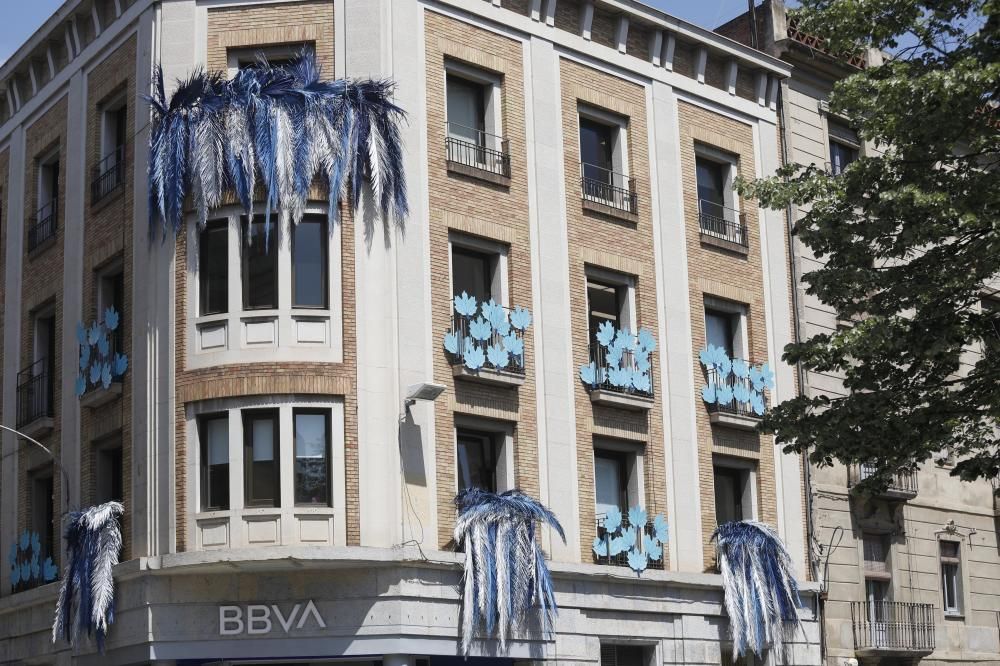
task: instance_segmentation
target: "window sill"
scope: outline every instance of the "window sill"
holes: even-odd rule
[[[947,611],[943,613],[945,620],[965,621],[965,614],[961,612],[947,612]]]
[[[92,389],[86,392],[80,399],[80,406],[84,408],[96,408],[117,400],[122,395],[122,381],[114,381],[107,389],[102,388]]]
[[[651,409],[654,403],[654,398],[640,395],[621,393],[603,389],[595,389],[590,391],[590,399],[593,404],[622,409],[630,411],[647,411]]]
[[[755,431],[758,423],[761,421],[760,417],[714,411],[709,413],[710,421],[711,425],[718,425],[746,431]]]
[[[106,208],[113,203],[117,202],[122,196],[125,190],[125,183],[123,182],[115,186],[115,188],[96,201],[92,201],[90,205],[90,211],[95,214]]]
[[[448,172],[476,179],[503,187],[510,187],[511,181],[511,177],[495,173],[485,168],[481,168],[456,162],[451,160],[447,160],[447,168]]]
[[[633,224],[638,224],[639,218],[637,213],[622,209],[603,202],[601,200],[584,197],[581,201],[583,210],[603,215]]]
[[[485,367],[477,371],[471,371],[463,365],[454,365],[452,368],[453,377],[462,379],[468,381],[497,386],[501,386],[515,388],[523,385],[525,378],[523,374],[508,372]]]
[[[34,259],[45,252],[49,248],[55,245],[57,236],[57,234],[52,235],[27,252],[27,257],[29,261]]]
[[[50,416],[42,416],[31,421],[27,424],[19,428],[22,433],[33,438],[38,438],[48,434],[54,429],[54,418]]]
[[[700,231],[700,240],[702,244],[722,249],[739,255],[746,256],[749,254],[749,248],[741,243],[723,238],[710,233]]]

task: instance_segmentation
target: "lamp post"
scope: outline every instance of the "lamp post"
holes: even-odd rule
[[[52,461],[54,467],[58,467],[64,482],[63,505],[68,507],[69,499],[69,479],[66,471],[50,449],[38,441],[19,431],[4,425],[0,424],[0,430],[9,432],[20,438],[32,443],[46,453]],[[65,515],[66,511],[61,513]]]

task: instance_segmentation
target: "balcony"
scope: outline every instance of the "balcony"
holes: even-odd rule
[[[913,499],[918,493],[918,486],[917,475],[915,471],[901,471],[892,475],[889,485],[875,496],[885,499],[896,500],[906,500]],[[851,466],[849,476],[849,487],[856,491],[861,490],[856,487],[862,482],[874,476],[878,468],[874,462]]]
[[[614,555],[599,555],[596,550],[592,550],[595,564],[619,567],[630,568],[627,549]],[[602,515],[596,518],[597,538],[604,544],[609,544],[609,535],[604,526],[606,517]],[[656,559],[649,557],[645,568],[655,570],[664,570],[664,557],[661,549],[660,556]],[[644,535],[653,539],[657,536],[654,524],[651,520],[645,523],[642,531]],[[623,514],[621,518],[620,532],[624,533],[632,528],[627,515]],[[615,530],[616,534],[620,530]]]
[[[125,181],[125,153],[124,146],[119,146],[111,153],[105,157],[94,167],[91,185],[91,204],[94,205],[102,201],[117,191]]]
[[[477,305],[475,298],[464,293],[454,298],[455,311],[453,315],[452,329],[444,335],[444,346],[454,377],[470,381],[511,388],[523,385],[525,377],[525,357],[524,340],[525,332],[531,321],[529,310],[519,307],[512,309],[501,306],[491,300]]]
[[[581,184],[583,209],[635,223],[638,223],[636,186],[635,179],[589,163],[581,163]]]
[[[745,215],[734,209],[727,208],[719,204],[705,200],[699,199],[699,221],[700,235],[702,243],[745,255],[749,252],[748,234]]]
[[[85,355],[81,348],[81,355],[90,361],[88,371],[82,372],[78,380],[77,390],[83,389],[83,393],[79,395],[81,407],[92,409],[105,405],[119,398],[122,394],[124,369],[122,363],[124,344],[123,338],[124,330],[119,324],[119,315],[115,311],[114,316],[115,327],[111,329],[106,320],[99,328],[106,337],[106,345],[102,342],[94,343]],[[106,367],[108,373],[107,382],[103,376]],[[84,358],[80,358],[82,367]]]
[[[758,380],[753,364],[736,358],[731,365],[732,369],[742,364],[748,368],[747,372],[733,370],[723,373],[719,365],[705,366],[706,385],[712,392],[712,401],[705,399],[711,424],[751,431],[755,430],[767,408],[767,397],[763,389],[773,387],[773,382],[765,370],[759,370],[763,374]]]
[[[455,123],[446,123],[446,137],[445,142],[448,170],[455,173],[484,180],[502,186],[510,186],[511,165],[508,139]]]
[[[35,215],[34,219],[27,232],[27,247],[29,253],[39,250],[48,245],[55,239],[57,228],[58,199],[52,199],[49,203],[39,208]]]
[[[935,648],[934,605],[887,601],[856,601],[851,604],[852,623],[855,651],[858,657],[906,657],[913,658],[930,654]]]
[[[655,349],[655,340],[648,330],[642,328],[636,336],[625,330],[617,330],[606,321],[597,332],[595,341],[591,343],[589,350],[590,362],[580,368],[580,377],[589,393],[591,402],[595,404],[633,411],[646,411],[653,407],[655,379],[652,367],[652,353]]]
[[[32,437],[41,436],[53,429],[53,386],[49,374],[48,359],[42,358],[23,369],[17,375],[17,428]]]

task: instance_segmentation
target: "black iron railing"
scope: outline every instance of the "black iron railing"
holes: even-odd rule
[[[93,169],[93,177],[91,185],[91,203],[97,203],[117,190],[125,182],[125,151],[124,146],[119,146],[101,160]]]
[[[708,384],[718,387],[726,386],[733,390],[734,394],[741,393],[740,389],[744,389],[748,394],[752,394],[755,390],[749,377],[739,377],[730,372],[725,378],[721,378],[718,369],[714,367],[705,368],[705,375]],[[709,412],[718,412],[759,419],[761,415],[756,413],[749,402],[739,400],[734,397],[732,401],[724,405],[717,402],[707,404]],[[761,391],[756,391],[761,395],[765,412],[767,408],[767,396]],[[752,368],[755,364],[747,362]]]
[[[470,319],[456,313],[453,317],[453,331],[458,334],[458,353],[449,354],[451,365],[463,365],[465,361],[465,355],[470,346],[468,341],[472,340],[470,333]],[[522,346],[522,353],[518,355],[509,354],[507,367],[498,368],[486,357],[484,367],[521,375],[525,374],[524,359],[524,351]],[[492,346],[504,347],[503,337],[494,327],[489,338],[484,341],[474,341],[472,345],[484,350]],[[522,331],[519,336],[523,344],[525,335]],[[510,308],[504,308],[509,318]]]
[[[34,217],[33,223],[29,226],[27,236],[27,244],[29,252],[35,249],[49,239],[55,236],[57,229],[58,200],[54,198],[47,204],[38,209]]]
[[[581,182],[582,196],[584,200],[602,204],[611,208],[633,214],[637,213],[637,196],[635,188],[635,179],[589,163],[581,163]]]
[[[916,471],[901,471],[893,474],[889,484],[885,492],[896,493],[912,494],[915,495],[918,491],[918,483]],[[852,467],[850,477],[851,486],[857,485],[875,475],[878,468],[875,463],[864,463]]]
[[[447,161],[476,169],[509,179],[511,173],[511,165],[508,139],[479,130],[454,123],[446,123],[446,137],[445,142]]]
[[[612,556],[604,555],[600,556],[593,552],[595,564],[611,566],[629,567],[627,552],[622,552]],[[608,544],[608,534],[604,526],[605,516],[601,515],[596,518],[597,535],[604,543]],[[664,570],[664,559],[662,551],[659,560],[647,559],[647,569]],[[648,520],[643,529],[643,533],[651,537],[655,536],[655,529],[652,522]],[[627,517],[623,512],[621,523],[622,532],[632,528]],[[665,548],[665,543],[661,547]]]
[[[40,418],[53,416],[53,387],[48,370],[48,359],[43,358],[23,369],[17,374],[17,427],[22,427]]]
[[[652,363],[652,354],[648,356],[649,368],[644,371],[639,369],[635,351],[623,350],[617,367],[611,365],[608,360],[609,350],[595,341],[591,343],[589,351],[590,360],[595,369],[595,382],[589,388],[653,398],[655,384]],[[648,388],[639,389],[633,383],[629,384],[617,383],[613,381],[612,372],[624,370],[630,373],[638,371],[643,372],[648,376],[649,383]]]
[[[699,199],[699,224],[701,233],[745,247],[749,246],[747,227],[744,214],[738,211],[707,200]]]
[[[886,601],[852,601],[852,620],[855,650],[880,650],[904,652],[932,652],[935,647],[934,607],[930,604],[926,604]]]

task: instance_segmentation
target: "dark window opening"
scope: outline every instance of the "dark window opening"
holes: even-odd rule
[[[201,511],[226,510],[230,508],[229,453],[229,423],[228,414],[202,416],[198,423],[201,454]]]
[[[332,506],[331,485],[331,447],[330,414],[329,410],[295,409],[294,414],[295,479],[295,505]]]
[[[588,277],[587,284],[588,310],[588,321],[591,343],[596,345],[596,337],[601,324],[607,322],[617,329],[627,327],[626,312],[628,305],[628,287],[621,284],[613,284]]]
[[[738,333],[740,329],[740,314],[706,307],[705,312],[706,339],[707,345],[719,347],[725,350],[730,359],[736,358]],[[742,349],[739,354],[742,355]]]
[[[280,507],[280,499],[278,425],[278,411],[273,409],[264,410],[246,410],[242,411],[244,434],[245,500],[245,505],[249,507]]]
[[[96,488],[95,499],[97,504],[113,501],[120,502],[124,500],[123,451],[120,441],[117,445],[97,447],[95,451],[96,461]]]
[[[200,312],[203,316],[228,312],[228,225],[226,220],[213,220],[208,223],[200,235],[199,248],[199,290]]]
[[[631,466],[631,456],[625,453],[605,450],[595,449],[594,458],[596,513],[599,518],[606,516],[608,511],[613,508],[619,509],[623,515],[627,515],[629,509],[635,498],[629,497],[629,470]]]
[[[497,480],[497,470],[498,454],[497,439],[500,434],[461,428],[457,432],[457,445],[458,479],[459,490],[476,487],[489,492],[496,492],[498,487]]]
[[[460,142],[482,148],[486,146],[485,123],[486,93],[484,85],[470,81],[448,73],[446,81],[448,136]],[[464,163],[466,160],[456,160]]]
[[[244,309],[248,310],[259,309],[276,309],[278,305],[278,272],[277,263],[278,253],[276,245],[276,229],[272,229],[270,236],[265,235],[265,221],[255,221],[251,224],[244,220],[243,227],[247,242],[242,244],[243,260],[243,277],[242,281]]]
[[[619,645],[613,645],[601,644],[600,666],[646,666],[647,662],[646,648],[641,646]]]
[[[329,241],[325,218],[306,216],[293,229],[292,258],[293,284],[293,307],[310,308],[324,309],[328,307],[328,251]]]
[[[613,160],[614,140],[613,135],[617,128],[581,116],[579,120],[581,161],[583,168],[583,176],[585,180],[606,185],[615,185],[612,178],[614,167]]]
[[[497,300],[492,291],[493,276],[497,256],[453,245],[452,250],[453,293],[460,296],[463,292],[475,297],[479,303],[486,302],[492,299]]]
[[[721,525],[729,522],[745,520],[751,516],[745,503],[749,500],[748,491],[749,472],[747,470],[716,465],[714,469],[714,488],[716,516],[717,524]]]
[[[31,530],[39,536],[40,545],[39,562],[50,556],[55,560],[56,556],[55,526],[54,495],[54,477],[51,469],[31,475]]]
[[[853,162],[857,160],[859,156],[859,152],[856,147],[831,139],[829,145],[831,160],[831,173],[834,175],[839,175]]]

